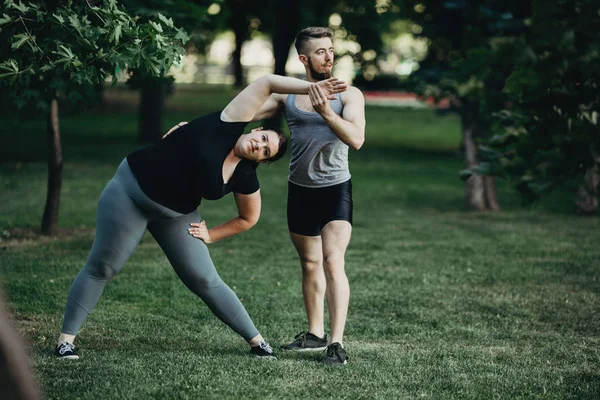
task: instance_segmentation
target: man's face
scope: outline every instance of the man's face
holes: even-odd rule
[[[332,75],[332,71],[334,60],[334,54],[332,40],[329,38],[320,38],[316,39],[312,39],[307,43],[305,51],[306,60],[305,64],[308,68],[309,77],[318,81],[330,78]]]

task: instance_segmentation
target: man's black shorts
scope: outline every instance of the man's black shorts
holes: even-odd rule
[[[288,182],[288,196],[287,211],[288,227],[291,232],[306,236],[319,236],[323,227],[330,221],[339,220],[347,221],[352,224],[353,211],[352,188],[351,180],[332,186],[320,188],[308,188]]]

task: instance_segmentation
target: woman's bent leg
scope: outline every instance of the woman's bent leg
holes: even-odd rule
[[[200,223],[200,217],[196,211],[178,218],[153,221],[148,225],[148,229],[164,251],[178,276],[189,289],[197,295],[206,303],[213,313],[247,341],[257,337],[259,333],[244,307],[234,292],[220,278],[211,259],[207,246],[200,240],[195,238],[188,234],[187,230],[191,222]]]
[[[67,301],[62,329],[62,334],[76,335],[88,315],[94,308],[105,286],[112,277],[121,270],[126,261],[131,255],[142,237],[147,225],[147,219],[143,213],[127,194],[123,185],[117,178],[113,178],[106,187],[100,197],[98,204],[96,223],[96,233],[91,251],[85,265],[76,277],[70,289]]]

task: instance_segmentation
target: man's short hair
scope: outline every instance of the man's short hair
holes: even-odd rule
[[[308,27],[299,32],[296,36],[295,43],[295,47],[299,55],[300,54],[305,54],[306,49],[306,45],[310,39],[317,39],[321,38],[326,37],[333,39],[333,32],[330,28],[324,27]]]

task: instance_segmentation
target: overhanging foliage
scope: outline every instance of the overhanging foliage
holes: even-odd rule
[[[11,97],[20,108],[32,103],[41,108],[46,108],[50,100],[62,94],[75,101],[80,100],[82,88],[102,81],[111,75],[115,83],[121,71],[141,69],[153,76],[163,76],[173,64],[179,61],[183,53],[182,45],[189,39],[188,34],[182,29],[175,27],[172,20],[161,15],[144,23],[126,13],[115,0],[75,2],[69,1],[63,3],[54,1],[28,2],[6,0],[0,10],[0,85],[11,88]]]

